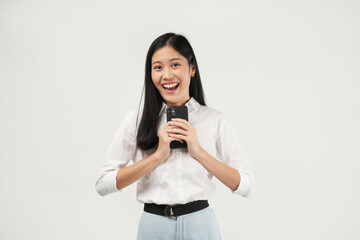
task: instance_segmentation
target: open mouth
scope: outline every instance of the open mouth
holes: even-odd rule
[[[170,92],[174,91],[179,87],[179,83],[173,83],[169,84],[163,84],[162,86],[166,91]]]

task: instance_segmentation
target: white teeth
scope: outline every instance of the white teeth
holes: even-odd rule
[[[171,88],[176,86],[180,83],[175,83],[173,84],[166,84],[162,86],[165,88]]]

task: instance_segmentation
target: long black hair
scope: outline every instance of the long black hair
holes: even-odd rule
[[[202,105],[206,105],[199,70],[194,52],[189,42],[184,36],[173,33],[167,33],[160,36],[153,41],[147,53],[145,67],[145,78],[143,92],[145,88],[145,97],[142,117],[138,128],[137,139],[137,147],[144,150],[148,150],[154,147],[158,144],[159,138],[157,134],[158,122],[159,114],[161,109],[162,103],[164,100],[158,90],[153,83],[151,75],[151,65],[152,57],[155,51],[165,46],[171,46],[188,60],[189,66],[194,65],[195,67],[195,75],[191,79],[189,89],[190,98],[193,97]],[[142,91],[141,100],[143,93]]]

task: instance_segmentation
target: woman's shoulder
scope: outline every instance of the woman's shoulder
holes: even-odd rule
[[[124,133],[128,134],[133,135],[135,136],[137,133],[137,124],[136,124],[138,120],[137,113],[138,111],[134,109],[127,112],[122,116],[118,126],[117,131],[120,134],[124,134]]]
[[[137,114],[138,111],[136,109],[132,109],[132,110],[128,112],[124,115],[124,119],[133,120],[136,118]]]
[[[131,110],[125,114],[122,121],[127,123],[129,125],[133,125],[133,126],[137,125],[140,121],[141,120],[141,116],[137,113],[139,113],[137,109],[132,109],[134,110]]]
[[[200,105],[199,109],[201,113],[203,113],[209,116],[209,117],[213,117],[217,119],[222,119],[226,118],[224,113],[221,111],[213,107],[202,105]]]

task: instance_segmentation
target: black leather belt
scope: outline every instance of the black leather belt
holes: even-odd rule
[[[207,200],[200,200],[192,202],[186,204],[172,205],[159,205],[152,203],[145,203],[144,206],[144,211],[150,213],[168,217],[172,219],[176,219],[179,216],[186,214],[192,213],[203,209],[209,206],[209,204]]]

